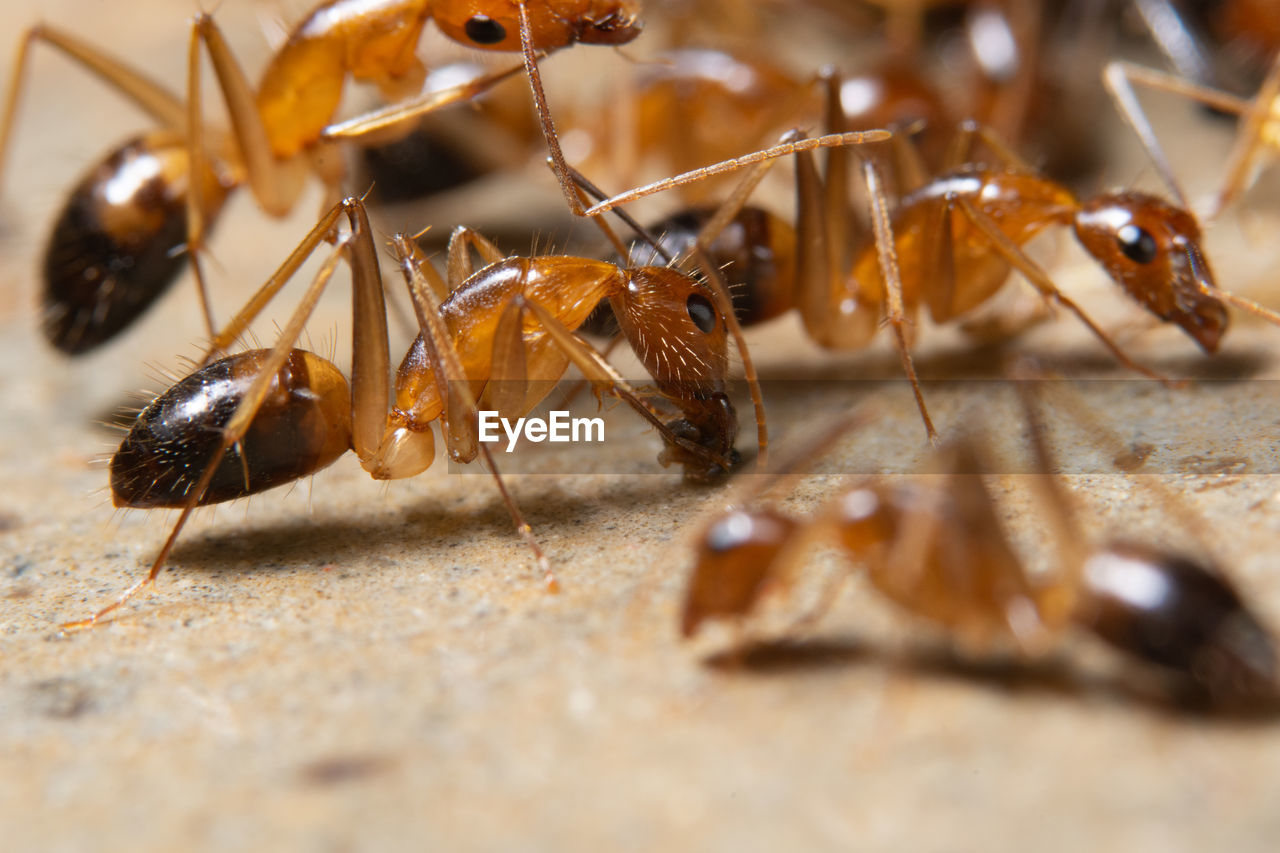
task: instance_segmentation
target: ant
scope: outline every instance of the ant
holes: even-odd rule
[[[754,265],[733,274],[741,301],[756,307],[747,324],[796,308],[810,337],[823,348],[842,350],[866,347],[883,324],[890,326],[930,440],[938,440],[911,361],[909,329],[922,302],[936,324],[958,319],[993,297],[1016,269],[1041,296],[1070,310],[1125,367],[1165,382],[1164,378],[1133,361],[1020,247],[1050,226],[1071,227],[1078,241],[1131,297],[1161,320],[1178,325],[1208,353],[1215,352],[1228,323],[1227,301],[1280,323],[1280,319],[1251,301],[1217,289],[1203,250],[1199,225],[1191,213],[1149,194],[1131,191],[1105,193],[1081,202],[1066,187],[1032,170],[984,127],[964,121],[950,149],[947,170],[901,197],[890,217],[883,187],[875,175],[868,176],[873,212],[873,231],[848,241],[852,220],[846,186],[848,151],[829,148],[825,173],[821,176],[808,151],[796,156],[797,196],[794,225],[743,206],[750,189],[747,181],[713,213],[705,209],[654,227],[670,241],[689,241],[688,228],[693,227],[704,250],[729,225],[749,243],[711,253],[717,265],[748,256]],[[840,77],[825,73],[828,130],[841,131],[843,118],[836,104]],[[601,212],[671,186],[661,181],[606,199],[587,212]],[[981,166],[969,161],[975,139],[994,152],[999,166]]]
[[[295,207],[309,171],[320,177],[331,203],[338,196],[344,168],[330,150],[333,142],[406,127],[411,119],[476,95],[522,68],[496,72],[443,91],[415,95],[427,72],[414,50],[429,19],[452,40],[486,50],[521,51],[544,128],[552,128],[537,66],[538,56],[576,43],[618,45],[632,40],[641,30],[634,0],[384,0],[367,4],[328,0],[302,19],[270,61],[256,90],[249,81],[210,14],[197,14],[190,31],[187,100],[123,61],[57,27],[39,24],[22,37],[0,129],[0,162],[8,147],[31,46],[38,41],[58,49],[148,113],[161,129],[130,140],[111,152],[75,187],[55,226],[44,264],[44,333],[55,347],[70,355],[88,352],[123,330],[168,287],[190,255],[209,335],[216,331],[208,291],[198,260],[205,236],[232,190],[247,182],[260,206],[271,216],[283,216]],[[231,133],[206,133],[200,102],[200,47],[207,49],[231,117]],[[396,105],[334,125],[347,77],[376,84]]]
[[[668,445],[659,460],[682,465],[687,480],[715,482],[738,465],[736,412],[726,390],[728,336],[734,335],[745,360],[745,348],[726,294],[718,285],[663,266],[621,266],[588,258],[556,256],[508,257],[474,230],[457,228],[448,243],[447,277],[441,277],[410,237],[398,234],[391,241],[414,306],[419,332],[391,382],[386,308],[375,247],[362,199],[345,199],[324,215],[286,260],[211,343],[200,368],[165,391],[141,412],[110,463],[113,501],[118,507],[178,507],[180,514],[146,577],[92,617],[63,625],[66,630],[88,629],[154,581],[194,509],[252,494],[313,474],[352,449],[373,479],[405,479],[428,469],[436,455],[431,423],[438,420],[451,460],[463,464],[483,455],[516,526],[554,590],[556,583],[541,549],[502,480],[478,431],[478,406],[517,418],[535,408],[572,362],[600,395],[607,392],[626,402],[657,429]],[[343,257],[353,272],[352,382],[331,362],[295,346],[308,318]],[[608,299],[632,348],[654,380],[660,398],[680,411],[680,417],[669,423],[593,349],[574,333],[601,300]],[[254,349],[212,361],[231,346],[325,240],[337,241],[271,349]],[[756,152],[755,158],[788,156],[801,147],[854,144],[888,136],[879,132],[825,137]],[[758,387],[753,388],[762,461],[767,441]],[[487,265],[474,271],[470,252],[475,251]],[[334,230],[345,217],[349,230],[338,236]]]
[[[867,481],[841,492],[809,518],[796,518],[769,507],[739,507],[713,518],[700,535],[680,621],[681,635],[690,639],[707,621],[725,619],[741,624],[772,589],[784,589],[814,543],[829,542],[864,570],[872,588],[906,612],[934,624],[958,639],[982,648],[1009,642],[1025,656],[1042,655],[1061,642],[1071,627],[1089,631],[1190,699],[1226,710],[1263,707],[1277,698],[1277,654],[1272,636],[1226,576],[1214,565],[1161,547],[1121,540],[1088,546],[1059,482],[1042,424],[1024,387],[1022,399],[1053,532],[1059,543],[1059,569],[1047,578],[1029,572],[999,523],[996,503],[981,476],[984,460],[973,440],[959,440],[938,449],[928,477],[905,482]],[[818,455],[868,418],[862,411],[844,419],[800,460]],[[757,495],[777,481],[770,477],[757,490]]]

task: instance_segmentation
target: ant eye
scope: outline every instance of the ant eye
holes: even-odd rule
[[[705,334],[709,334],[716,326],[716,313],[710,302],[703,296],[699,294],[693,294],[687,300],[686,307],[690,319],[697,328]]]
[[[1155,239],[1147,230],[1132,224],[1128,224],[1121,227],[1116,233],[1116,237],[1122,251],[1125,256],[1136,263],[1145,265],[1154,261],[1158,253],[1158,247]]]
[[[475,15],[466,21],[464,28],[467,37],[477,44],[495,44],[503,41],[506,37],[506,29],[499,23],[486,15]]]

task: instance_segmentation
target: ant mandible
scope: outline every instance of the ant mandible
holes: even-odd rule
[[[43,41],[76,61],[149,114],[162,129],[130,140],[110,153],[75,187],[55,226],[44,261],[44,333],[53,345],[69,355],[87,352],[118,334],[162,294],[190,255],[209,335],[216,331],[208,290],[198,258],[205,236],[231,191],[245,182],[268,215],[283,216],[295,207],[309,171],[316,173],[327,188],[327,205],[339,196],[344,167],[327,151],[333,141],[408,127],[407,122],[430,111],[473,97],[521,68],[497,72],[444,91],[416,95],[427,71],[414,50],[428,19],[455,42],[489,50],[522,51],[539,110],[547,109],[537,65],[538,56],[573,44],[623,44],[641,31],[635,0],[381,0],[359,3],[331,0],[320,5],[299,23],[271,60],[255,90],[211,16],[203,12],[193,21],[188,54],[187,100],[119,59],[59,28],[41,24],[28,29],[21,42],[0,128],[0,174],[11,134],[32,44]],[[200,44],[207,48],[233,125],[230,133],[208,133],[204,128],[200,104]],[[347,77],[378,85],[386,95],[401,101],[391,108],[333,125]]]

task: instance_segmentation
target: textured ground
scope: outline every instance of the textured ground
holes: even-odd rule
[[[87,615],[140,576],[168,530],[164,514],[114,514],[96,458],[113,440],[97,423],[133,389],[150,386],[147,364],[172,368],[200,333],[187,283],[124,341],[73,365],[51,354],[36,334],[36,258],[59,196],[92,157],[139,125],[67,64],[42,55],[4,188],[0,308],[0,816],[8,849],[381,849],[403,847],[578,849],[697,848],[1271,850],[1280,834],[1280,734],[1273,721],[1206,720],[1151,702],[1088,643],[1074,642],[1039,666],[957,664],[937,639],[898,621],[862,587],[847,589],[819,628],[733,669],[708,665],[717,638],[691,649],[676,640],[675,617],[697,518],[725,502],[728,492],[691,490],[652,463],[656,441],[621,411],[611,415],[609,454],[589,457],[600,473],[514,477],[515,491],[562,579],[562,594],[545,595],[487,477],[435,470],[410,482],[375,485],[348,459],[301,487],[200,516],[183,538],[157,589],[96,632],[61,638],[58,622]],[[1203,524],[1202,546],[1217,554],[1274,624],[1280,624],[1280,579],[1274,557],[1280,525],[1271,382],[1200,384],[1178,394],[1135,383],[1099,387],[1097,398],[1129,442],[1181,425],[1181,438],[1147,462],[1176,493]],[[771,384],[771,414],[780,445],[816,413],[837,410],[880,386],[789,381],[897,375],[888,350],[838,359],[814,352],[788,323],[752,338]],[[189,3],[138,2],[136,15],[102,3],[6,3],[10,35],[42,13],[180,80]],[[247,197],[234,201],[213,244],[225,315],[291,246],[319,202],[285,223],[265,223]],[[1108,450],[1069,454],[1090,525],[1187,543],[1159,493],[1110,471]],[[1138,338],[1137,353],[1168,372],[1273,379],[1276,329],[1244,327],[1215,362],[1202,364],[1184,339],[1162,332]],[[923,449],[910,401],[897,386],[880,399],[881,421],[842,450],[846,467],[910,469]],[[1211,238],[1221,278],[1264,298],[1269,240],[1242,242],[1272,222],[1222,223]],[[1072,323],[1027,341],[1070,374],[1125,379]],[[993,377],[999,365],[942,334],[923,350],[922,371],[933,378]],[[1021,478],[1005,477],[1002,514],[1025,546],[1046,556],[1042,522]],[[930,397],[945,433],[974,418],[972,385],[938,387]],[[1194,123],[1175,158],[1220,162],[1222,138]],[[1096,274],[1065,249],[1060,276],[1091,300],[1105,296]],[[341,293],[311,329],[321,341],[343,336]],[[803,511],[837,484],[817,478],[801,484],[788,505]],[[255,23],[238,0],[218,13],[248,43]],[[553,472],[580,464],[554,450],[530,465]],[[1008,439],[1020,433],[980,404],[989,432]]]

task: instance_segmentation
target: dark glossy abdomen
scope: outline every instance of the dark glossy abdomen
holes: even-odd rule
[[[43,326],[46,337],[56,348],[70,355],[84,354],[109,340],[137,319],[172,283],[187,261],[181,250],[186,241],[187,154],[173,136],[151,136],[128,141],[90,171],[77,186],[57,219],[44,259]],[[209,202],[209,225],[217,212],[223,197],[220,191]]]
[[[185,378],[152,402],[140,415],[111,461],[111,485],[115,506],[144,507],[183,507],[222,440],[223,432],[269,351],[255,350],[220,360]],[[345,379],[335,366],[308,352],[294,349],[277,376],[242,442],[228,449],[199,503],[205,505],[230,500],[287,483],[328,466],[350,447],[350,392]]]
[[[1085,565],[1086,604],[1077,619],[1109,643],[1136,658],[1179,674],[1216,701],[1228,704],[1276,695],[1277,654],[1270,635],[1225,578],[1185,557],[1130,543],[1116,543],[1093,555]]]

